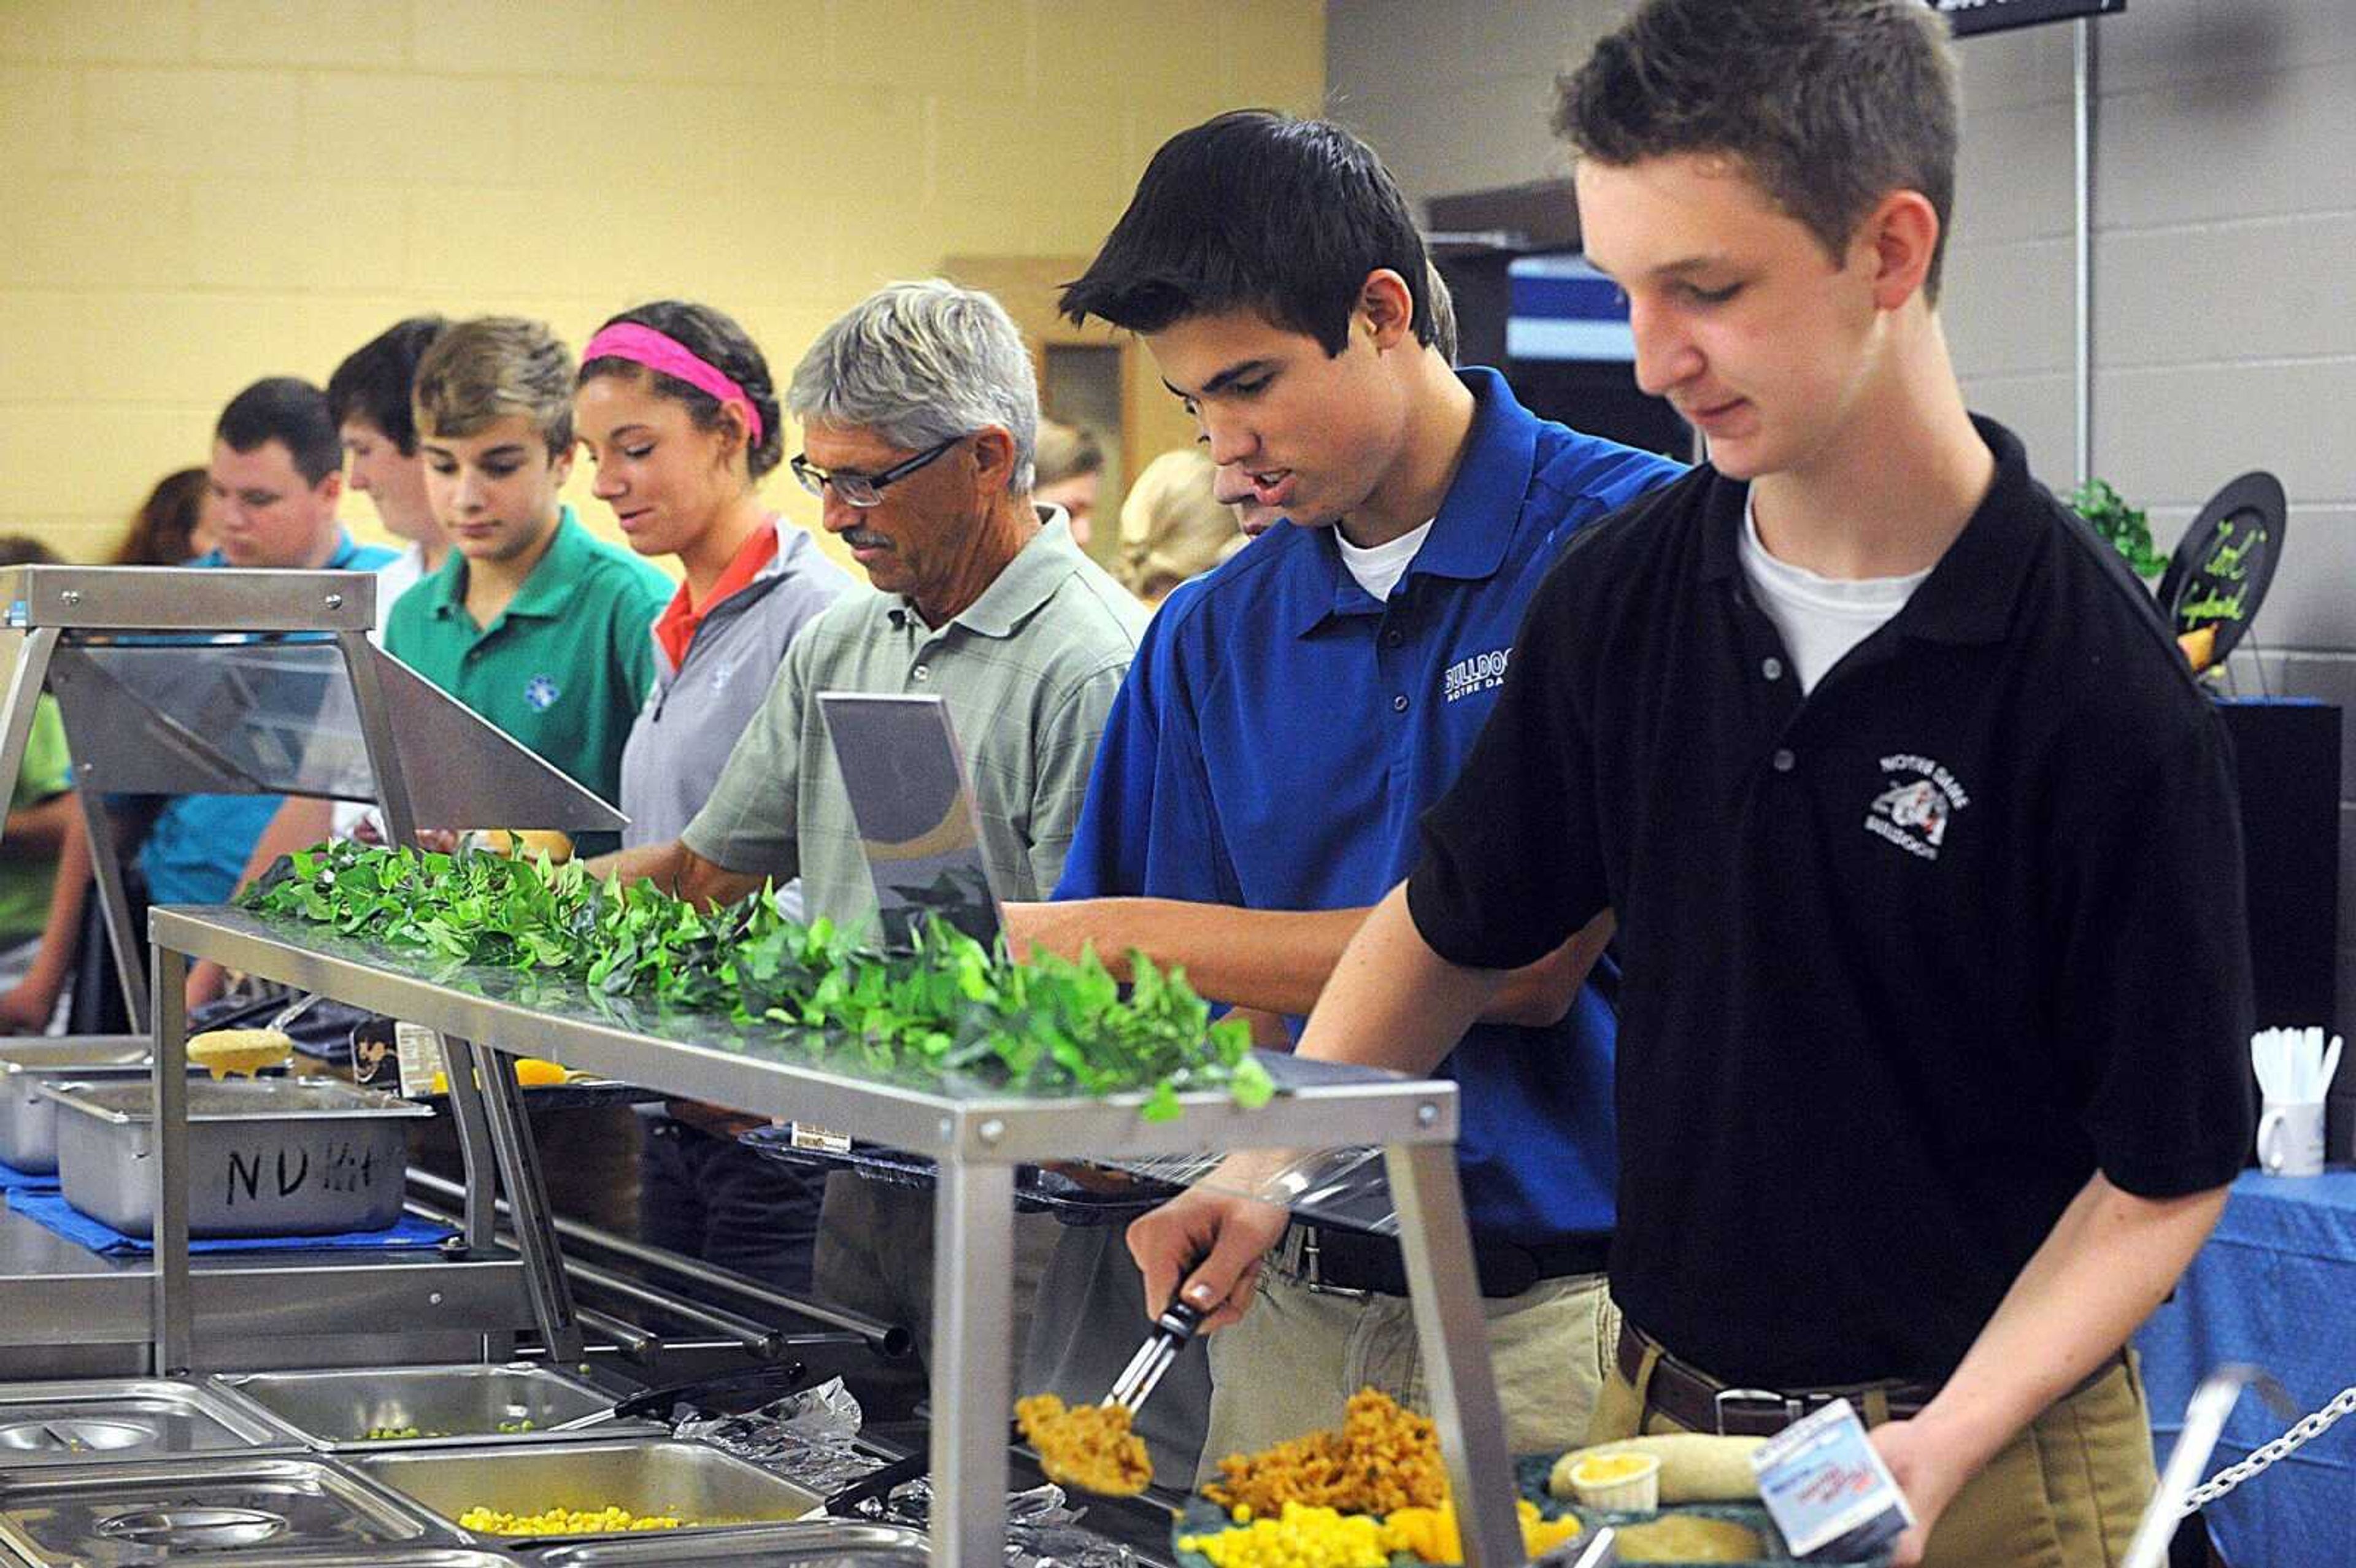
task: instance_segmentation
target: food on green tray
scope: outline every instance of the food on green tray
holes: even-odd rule
[[[1696,1515],[1670,1513],[1652,1520],[1616,1528],[1618,1558],[1624,1563],[1690,1563],[1756,1562],[1764,1554],[1764,1544],[1756,1531],[1732,1521]]]
[[[1461,1564],[1464,1558],[1451,1499],[1433,1509],[1411,1508],[1392,1511],[1383,1521],[1381,1542],[1387,1552],[1410,1552],[1424,1563]],[[1575,1515],[1568,1512],[1554,1520],[1544,1519],[1536,1504],[1523,1498],[1515,1502],[1525,1555],[1535,1560],[1582,1533],[1582,1521]]]
[[[446,855],[342,843],[294,853],[241,898],[256,913],[306,920],[395,949],[424,950],[461,963],[544,973],[607,997],[655,1003],[799,1031],[813,1057],[929,1084],[951,1077],[1028,1093],[1149,1092],[1141,1115],[1155,1120],[1177,1115],[1179,1091],[1220,1086],[1247,1108],[1266,1103],[1275,1086],[1250,1051],[1248,1024],[1235,1018],[1215,1022],[1182,975],[1133,954],[1127,992],[1091,954],[1076,963],[1049,955],[1019,963],[935,919],[910,953],[885,954],[857,944],[824,919],[806,926],[785,916],[767,887],[724,909],[705,913],[643,881],[594,880],[578,861],[554,868],[472,851]]]
[[[1152,1478],[1150,1458],[1143,1440],[1130,1430],[1131,1411],[1117,1405],[1083,1405],[1067,1408],[1057,1395],[1045,1393],[1017,1400],[1016,1413],[1023,1434],[1039,1453],[1043,1470],[1051,1480],[1107,1496],[1132,1496],[1141,1492]]]
[[[464,1529],[487,1534],[529,1536],[613,1533],[679,1529],[691,1523],[674,1513],[635,1515],[618,1507],[609,1506],[600,1509],[571,1509],[555,1507],[529,1516],[480,1507],[468,1508],[456,1521]]]
[[[1446,1497],[1446,1477],[1432,1422],[1401,1409],[1388,1395],[1368,1387],[1350,1398],[1340,1430],[1320,1430],[1250,1456],[1234,1455],[1220,1460],[1221,1478],[1203,1487],[1204,1495],[1225,1507],[1248,1509],[1253,1516],[1280,1516],[1286,1502],[1336,1509],[1344,1512],[1382,1514],[1408,1507],[1437,1508]]]
[[[1625,1454],[1648,1455],[1661,1461],[1657,1500],[1664,1505],[1697,1502],[1754,1501],[1760,1494],[1749,1456],[1762,1444],[1763,1438],[1697,1434],[1667,1434],[1606,1443],[1571,1451],[1559,1459],[1549,1473],[1548,1492],[1559,1499],[1576,1496],[1569,1476],[1581,1461]]]

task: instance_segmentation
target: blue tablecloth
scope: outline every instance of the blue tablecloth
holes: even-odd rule
[[[448,1226],[404,1214],[392,1227],[382,1231],[313,1236],[192,1238],[187,1248],[192,1254],[220,1252],[281,1251],[368,1248],[432,1248],[457,1232]],[[149,1239],[127,1235],[71,1207],[59,1192],[41,1192],[22,1189],[7,1191],[7,1207],[61,1236],[105,1255],[136,1255],[153,1253]]]
[[[36,1191],[53,1191],[60,1189],[60,1177],[54,1171],[43,1174],[27,1172],[5,1164],[0,1164],[0,1192],[22,1189]]]
[[[2283,1179],[2251,1171],[2237,1179],[2225,1213],[2176,1293],[2138,1336],[2160,1461],[2163,1465],[2181,1427],[2185,1404],[2201,1378],[2224,1362],[2251,1362],[2272,1371],[2304,1413],[2318,1409],[2356,1381],[2356,1170],[2337,1166],[2318,1179]],[[2351,1416],[2203,1512],[2212,1541],[2233,1568],[2346,1568],[2356,1562],[2356,1416]],[[2206,1474],[2244,1458],[2291,1424],[2246,1390],[2229,1420]]]

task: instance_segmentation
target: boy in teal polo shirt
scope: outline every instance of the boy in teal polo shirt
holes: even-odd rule
[[[576,782],[609,802],[618,798],[622,747],[655,677],[650,624],[671,595],[671,581],[631,553],[593,539],[557,498],[572,463],[573,355],[545,325],[496,315],[459,324],[438,338],[418,368],[412,396],[430,505],[454,546],[449,559],[396,603],[384,633],[387,649]],[[592,855],[617,847],[614,835],[584,835],[577,848]]]

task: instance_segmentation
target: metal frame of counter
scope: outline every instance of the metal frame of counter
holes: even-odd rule
[[[1177,1120],[1142,1120],[1142,1093],[1056,1099],[915,1089],[816,1064],[793,1036],[693,1015],[598,1013],[572,989],[557,990],[519,972],[476,970],[377,950],[319,928],[290,929],[234,909],[160,908],[151,913],[159,1166],[153,1323],[158,1368],[186,1363],[194,1327],[185,1194],[163,1178],[185,1155],[186,1017],[177,1002],[189,959],[203,959],[393,1016],[485,1047],[481,1059],[509,1077],[513,1056],[538,1055],[674,1094],[844,1129],[937,1158],[932,1537],[936,1563],[994,1568],[1002,1561],[1011,1370],[1013,1174],[1017,1163],[1079,1157],[1363,1144],[1384,1147],[1439,1435],[1462,1520],[1467,1563],[1494,1568],[1523,1560],[1513,1483],[1452,1147],[1459,1121],[1456,1085],[1264,1056],[1281,1090],[1266,1106],[1246,1111],[1220,1093],[1187,1093]]]

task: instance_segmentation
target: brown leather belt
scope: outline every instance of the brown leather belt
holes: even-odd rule
[[[1866,1395],[1877,1392],[1887,1401],[1889,1419],[1903,1419],[1916,1414],[1938,1392],[1934,1385],[1890,1381],[1815,1390],[1782,1391],[1729,1387],[1661,1352],[1655,1361],[1648,1385],[1642,1376],[1647,1349],[1655,1347],[1647,1336],[1623,1321],[1615,1354],[1622,1377],[1644,1392],[1645,1413],[1658,1413],[1689,1431],[1733,1435],[1772,1435],[1803,1416],[1837,1399],[1848,1398],[1864,1418]]]
[[[1821,1389],[1787,1391],[1730,1387],[1681,1362],[1623,1318],[1615,1358],[1622,1377],[1644,1393],[1645,1415],[1657,1413],[1691,1431],[1732,1435],[1771,1436],[1798,1419],[1838,1399],[1848,1399],[1869,1426],[1879,1419],[1902,1420],[1919,1413],[1939,1390],[1934,1384],[1886,1381]],[[2104,1359],[2061,1398],[2066,1400],[2088,1391],[2126,1360],[2124,1349]],[[1659,1349],[1648,1383],[1643,1375],[1647,1349]],[[1887,1403],[1886,1416],[1868,1412],[1871,1403]]]

